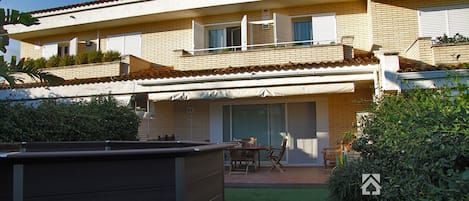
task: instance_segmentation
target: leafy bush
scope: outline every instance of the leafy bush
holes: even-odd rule
[[[361,181],[363,173],[372,173],[381,172],[380,165],[374,163],[374,161],[365,161],[352,161],[334,169],[330,177],[328,182],[329,190],[329,196],[330,200],[345,201],[377,200],[379,198],[375,196],[362,196],[362,191],[361,189],[362,181]]]
[[[108,51],[104,53],[103,60],[105,62],[109,62],[119,60],[121,55],[119,52],[115,51]]]
[[[20,104],[16,104],[0,103],[0,112],[7,115],[0,115],[0,134],[0,142],[42,141],[84,141],[107,140],[136,140],[140,121],[136,114],[127,107],[118,106],[116,101],[112,98],[98,97],[89,102],[71,103],[59,103],[52,101],[46,101],[36,107]]]
[[[102,62],[103,60],[103,58],[104,54],[100,51],[93,50],[93,51],[88,52],[88,57],[87,55],[88,63],[95,63]]]
[[[74,65],[75,63],[75,56],[71,55],[64,55],[64,56],[60,58],[59,65],[60,66],[67,66]]]
[[[60,58],[59,56],[55,55],[53,56],[52,56],[48,59],[46,64],[45,66],[49,68],[50,67],[57,67],[59,66]]]
[[[359,139],[354,143],[353,148],[361,152],[363,160],[355,164],[337,167],[330,179],[330,186],[331,194],[340,194],[333,200],[364,200],[365,198],[353,199],[360,190],[361,181],[349,183],[345,181],[335,182],[344,178],[354,178],[364,173],[381,173],[381,196],[362,196],[368,199],[391,200],[469,200],[467,192],[469,188],[469,90],[467,84],[458,84],[456,88],[452,87],[444,87],[434,90],[416,90],[397,95],[386,97],[371,109],[373,115],[365,121],[364,137]],[[373,168],[367,171],[368,166]]]
[[[83,52],[79,53],[76,57],[75,62],[75,64],[79,65],[82,64],[88,64],[88,52]]]
[[[458,33],[457,33],[452,37],[448,37],[445,33],[443,36],[439,37],[437,37],[437,44],[447,44],[462,43],[469,42],[469,37],[466,37]]]

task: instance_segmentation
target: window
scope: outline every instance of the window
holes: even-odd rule
[[[217,51],[221,51],[222,47],[235,46],[241,46],[241,48],[237,48],[235,49],[247,50],[247,42],[248,38],[247,29],[248,22],[247,21],[247,15],[243,15],[240,21],[228,22],[224,22],[212,24],[207,24],[203,25],[192,19],[192,34],[193,38],[192,49],[193,53],[197,53],[207,48],[221,48],[210,52]]]
[[[131,55],[139,57],[141,57],[141,34],[139,33],[132,33],[130,34],[115,35],[109,36],[107,38],[107,51],[117,51],[121,53],[123,55]]]
[[[305,20],[294,22],[293,23],[293,41],[308,41],[313,40],[312,29],[312,23],[311,19],[305,19]],[[308,45],[306,44],[312,44],[309,42],[304,42],[300,44]]]
[[[213,30],[208,30],[208,48],[217,48],[226,46],[225,39],[225,33],[223,29],[217,29]]]
[[[218,29],[213,29],[207,30],[208,49],[209,48],[231,47],[233,46],[241,46],[241,26],[231,26],[233,27],[229,27]],[[218,50],[214,50],[211,52],[217,52],[222,50],[220,49],[216,49]],[[241,48],[239,48],[232,48],[237,50]]]
[[[58,46],[57,54],[59,57],[63,57],[65,55],[69,55],[70,44],[68,43],[59,43]]]
[[[275,43],[281,43],[293,41],[306,41],[313,40],[315,44],[329,44],[334,42],[337,40],[336,27],[336,18],[334,13],[315,14],[311,15],[301,16],[288,16],[274,13],[274,31]],[[304,44],[312,44],[307,42]],[[292,27],[289,29],[286,27]]]
[[[309,21],[306,21],[294,22],[293,27],[294,25],[293,31],[294,29],[294,41],[301,41],[312,40],[313,38],[311,33],[312,31],[312,23],[309,19]]]
[[[47,43],[42,46],[42,56],[46,58],[47,59],[51,57],[51,56],[58,55],[59,57],[63,57],[65,55],[76,55],[77,53],[78,40],[77,36],[69,41],[56,42],[52,43]]]
[[[453,36],[457,33],[465,36],[469,36],[469,5],[460,5],[458,6],[444,7],[424,8],[419,11],[419,21],[420,37],[430,37],[435,38],[441,36],[445,34],[449,36]]]

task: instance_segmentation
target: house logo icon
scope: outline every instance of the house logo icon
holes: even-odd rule
[[[362,195],[380,195],[381,186],[380,185],[380,174],[362,174],[362,184],[361,188],[362,190]],[[374,191],[370,191],[368,190],[373,189],[369,187],[371,186],[370,185],[374,187]]]

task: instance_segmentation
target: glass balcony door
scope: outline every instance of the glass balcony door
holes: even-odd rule
[[[307,21],[302,21],[294,22],[293,25],[293,36],[294,36],[293,40],[296,41],[308,41],[313,40],[312,31],[312,21],[310,20],[305,20]],[[304,43],[299,43],[302,44],[312,44],[308,42],[302,42]]]
[[[225,29],[215,29],[211,30],[208,30],[208,48],[216,48],[225,47],[226,45],[226,34]],[[214,51],[218,51],[220,50],[216,50]]]

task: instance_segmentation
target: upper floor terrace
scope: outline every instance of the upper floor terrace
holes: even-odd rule
[[[94,50],[106,51],[111,50],[118,51],[124,55],[132,55],[156,64],[173,67],[180,70],[189,70],[286,63],[293,62],[319,62],[338,61],[353,57],[354,49],[368,51],[378,48],[397,52],[402,56],[412,58],[430,63],[442,54],[434,53],[427,58],[415,39],[432,31],[433,24],[428,19],[442,19],[446,23],[445,27],[455,27],[464,34],[468,27],[463,22],[467,17],[469,7],[467,3],[455,0],[428,3],[406,0],[397,1],[373,0],[324,0],[318,1],[298,0],[294,1],[280,0],[238,0],[198,1],[182,0],[177,3],[167,0],[150,1],[134,0],[102,0],[99,1],[33,12],[40,20],[42,24],[29,27],[8,27],[12,37],[21,40],[21,56],[34,58],[67,55],[76,55],[82,52]],[[454,49],[455,47],[437,47],[433,44],[431,49]],[[446,18],[430,15],[434,13],[444,12]],[[465,58],[464,54],[455,54],[460,60]],[[459,17],[452,17],[455,12]]]
[[[34,58],[69,55],[76,55],[80,53],[95,50],[107,51],[111,50],[118,51],[124,55],[133,55],[156,64],[172,66],[176,69],[199,69],[298,62],[338,61],[353,57],[353,46],[365,47],[364,27],[359,27],[360,21],[366,18],[366,4],[359,0],[303,1],[288,2],[281,0],[251,1],[208,1],[200,2],[188,1],[186,5],[172,5],[167,1],[110,1],[32,12],[41,21],[40,25],[28,27],[12,27],[11,37],[22,40],[20,56]],[[116,12],[118,8],[126,8],[132,11],[125,16],[120,12]],[[152,11],[151,17],[145,15],[147,7],[159,8]],[[132,10],[134,6],[143,10]],[[110,12],[115,14],[111,20]]]

